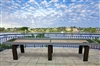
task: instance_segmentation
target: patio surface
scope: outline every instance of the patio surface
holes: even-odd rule
[[[21,53],[19,48],[17,49],[18,53],[18,58],[19,56],[18,60],[13,60],[12,55],[12,50],[10,49],[5,50],[1,52],[0,53],[0,66],[100,66],[100,50],[94,49],[90,49],[89,53],[89,57],[88,62],[85,61],[84,63],[83,58],[83,54],[78,54],[78,48],[74,48],[66,47],[62,48],[64,47],[54,47],[53,51],[54,49],[52,56],[53,54],[52,59],[52,61],[48,61],[48,53],[47,53],[48,51],[46,47],[35,47],[37,48],[32,47],[30,48],[25,48],[25,53]]]

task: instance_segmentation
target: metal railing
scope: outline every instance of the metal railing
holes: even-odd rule
[[[44,33],[45,38],[46,37],[55,38],[74,38],[74,39],[78,38],[79,40],[79,38],[84,39],[92,39],[99,38],[100,40],[100,34],[86,33]],[[36,38],[37,35],[42,33],[25,33],[27,34],[4,34],[0,35],[0,41],[1,45],[2,43],[14,38],[22,38],[26,37],[27,39],[27,35],[28,36],[32,37],[32,34],[35,36],[34,38]],[[72,45],[68,45],[64,46],[60,45],[60,47],[77,47],[79,46]],[[95,49],[100,49],[100,45],[98,46],[90,46],[90,48]],[[44,47],[42,46],[38,46],[39,47]],[[34,47],[38,47],[36,46],[34,46]],[[56,47],[57,47],[57,46],[56,45]],[[58,47],[59,47],[59,46],[58,45]]]

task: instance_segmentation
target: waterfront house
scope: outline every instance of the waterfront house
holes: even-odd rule
[[[96,28],[97,33],[100,33],[100,28]]]
[[[76,28],[73,28],[73,32],[76,33],[80,31]]]
[[[64,30],[68,31],[71,31],[71,28],[69,27]]]

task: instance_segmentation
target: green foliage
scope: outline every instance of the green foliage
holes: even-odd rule
[[[91,43],[95,42],[91,40],[92,39],[88,39],[86,40],[90,43]]]
[[[76,26],[72,26],[69,28],[78,28]]]
[[[34,38],[34,34],[31,34],[31,36],[24,36],[27,38]]]
[[[34,37],[34,34],[31,34],[31,37]]]
[[[15,41],[17,39],[10,39],[12,40],[8,40],[11,41]]]
[[[78,28],[79,30],[83,30],[83,28],[79,27]]]
[[[97,37],[93,40],[95,41],[99,43],[100,43],[100,41]]]
[[[0,43],[0,48],[5,49],[10,49],[12,46],[13,45],[1,44]]]
[[[23,26],[24,27],[16,28],[18,27],[12,28],[8,28],[6,29],[3,27],[0,28],[0,32],[11,32],[9,31],[15,32],[19,32],[26,33],[30,31],[31,32],[62,32],[60,31],[67,32],[73,32],[73,28],[78,28],[79,31],[83,32],[96,33],[97,31],[97,29],[95,28],[90,27],[86,28],[79,27],[73,26],[69,27],[71,28],[71,31],[67,31],[66,28],[68,27],[62,26],[63,27],[59,27],[49,28],[51,27],[45,28],[30,28],[29,30],[29,27]],[[56,30],[56,28],[57,28],[57,29]]]
[[[0,47],[1,49],[1,45],[0,43]]]
[[[97,38],[93,39],[94,41],[93,41],[90,39],[86,40],[90,43],[93,43],[95,40],[96,42],[100,43],[100,40],[96,37]]]
[[[27,38],[31,38],[31,36],[24,36]]]
[[[4,27],[0,27],[0,32],[5,31],[5,28]]]
[[[44,33],[40,34],[39,34],[35,37],[38,38],[45,38]]]
[[[57,30],[58,28],[58,32],[65,31],[67,31],[65,29],[67,28],[65,27],[58,27]]]
[[[3,49],[10,49],[12,46],[13,45],[1,44],[0,43],[0,48]],[[8,40],[11,41],[17,40],[15,39],[10,39],[12,40]]]
[[[7,32],[11,31],[12,28],[7,28],[6,31],[9,31]]]
[[[73,30],[73,29],[72,27],[70,32],[74,31]]]
[[[24,30],[28,31],[28,27],[22,27],[21,26],[20,31],[26,31]]]
[[[45,45],[45,47],[48,47],[48,45]]]
[[[92,28],[90,27],[88,28],[84,28],[84,30],[85,32],[96,33],[96,28]]]

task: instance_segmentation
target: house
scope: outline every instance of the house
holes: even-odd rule
[[[100,28],[96,28],[97,33],[100,33]]]
[[[71,28],[67,28],[64,30],[68,31],[71,31]]]
[[[57,28],[53,28],[54,31],[57,31]]]
[[[75,33],[80,31],[76,28],[73,28],[73,32],[75,32]]]

